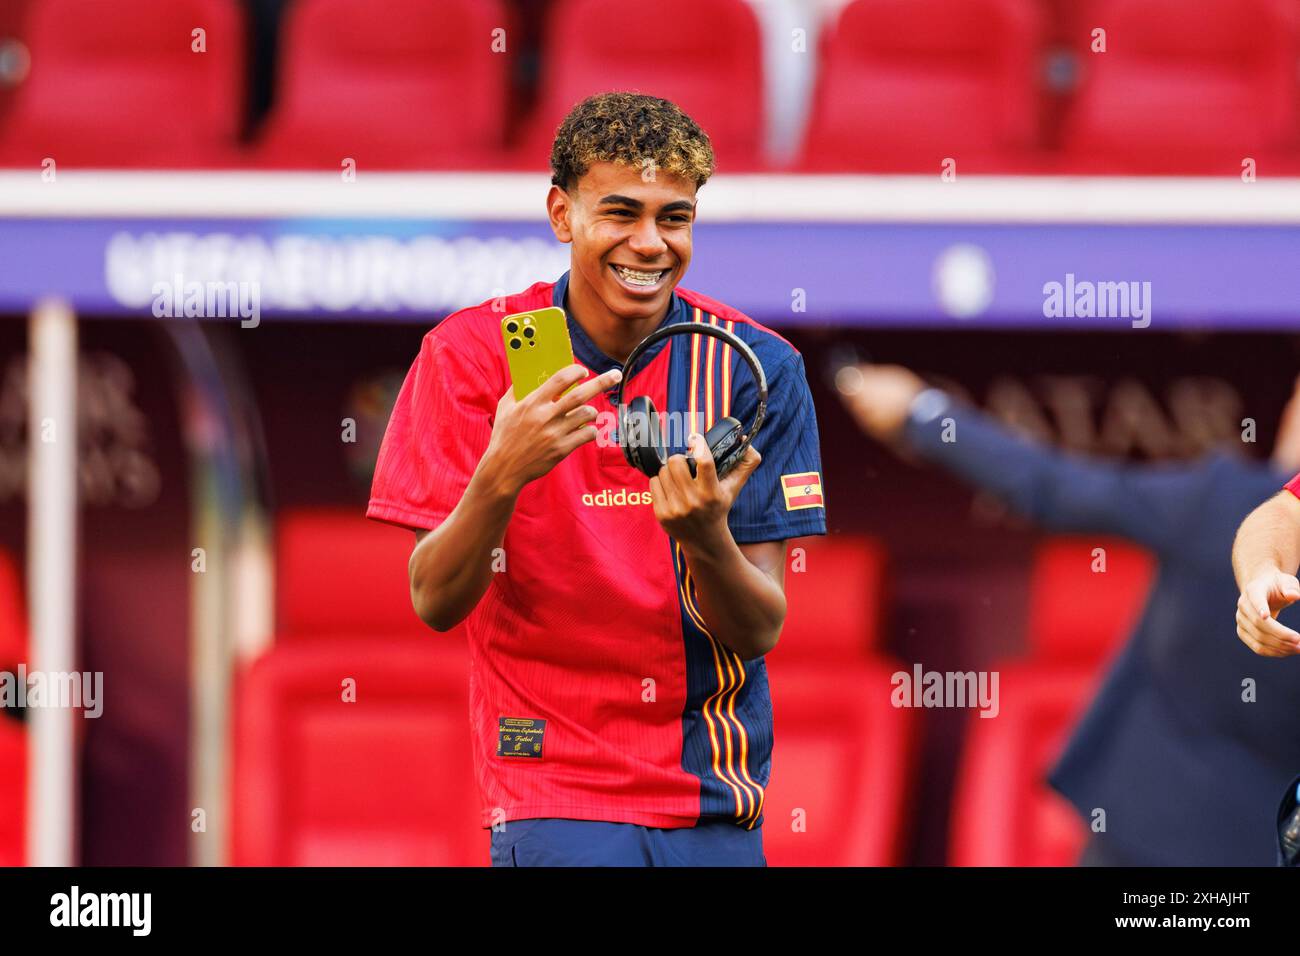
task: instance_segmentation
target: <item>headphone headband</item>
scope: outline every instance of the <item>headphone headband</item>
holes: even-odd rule
[[[623,400],[625,386],[631,377],[630,371],[638,358],[652,345],[672,335],[694,334],[710,336],[718,339],[735,349],[750,368],[757,386],[758,400],[754,419],[747,430],[740,455],[759,432],[765,418],[768,392],[764,370],[750,346],[733,333],[719,326],[701,322],[679,322],[661,327],[653,332],[634,348],[623,365],[623,374],[618,384],[615,399],[615,407],[618,412],[620,443],[626,442],[625,419],[626,411]]]

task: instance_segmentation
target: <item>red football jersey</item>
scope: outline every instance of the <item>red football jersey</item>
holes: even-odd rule
[[[1289,491],[1298,497],[1300,497],[1300,474],[1298,474],[1284,485],[1284,489]]]
[[[763,660],[744,661],[707,632],[684,557],[655,519],[647,477],[628,465],[610,430],[615,418],[611,392],[594,398],[600,440],[585,444],[521,491],[503,542],[503,564],[466,622],[471,661],[470,709],[485,826],[513,818],[560,817],[670,827],[692,826],[702,816],[724,816],[745,827],[760,825],[772,746],[771,705]],[[557,283],[538,283],[494,311],[488,303],[454,313],[427,334],[397,398],[377,462],[368,517],[413,528],[435,528],[456,506],[489,442],[496,406],[511,381],[500,333],[501,316],[564,303],[567,275]],[[816,422],[800,354],[779,335],[708,297],[678,288],[665,322],[713,322],[733,331],[755,350],[769,380],[768,417],[754,443],[764,458],[736,500],[728,523],[738,543],[791,538],[827,530]],[[730,347],[705,336],[674,336],[655,346],[633,371],[624,399],[648,394],[657,408],[695,411],[705,428],[724,413],[749,423],[757,393],[747,368]],[[619,364],[601,354],[572,317],[568,319],[576,360],[596,375]]]

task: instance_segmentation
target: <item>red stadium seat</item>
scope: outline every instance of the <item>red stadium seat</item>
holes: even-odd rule
[[[1191,10],[1183,0],[1097,0],[1088,9],[1086,21],[1106,30],[1106,52],[1090,52],[1091,32],[1079,37],[1082,83],[1063,133],[1064,160],[1070,170],[1089,173],[1213,173],[1239,176],[1245,156],[1256,158],[1261,176],[1293,164],[1296,156],[1296,111],[1297,13],[1293,0],[1206,0]]]
[[[713,144],[720,171],[731,172],[760,167],[764,120],[760,34],[755,16],[743,0],[660,0],[649,9],[632,10],[621,0],[562,0],[549,15],[539,106],[518,151],[518,163],[529,168],[546,169],[556,128],[570,109],[585,97],[600,92],[627,90],[665,98],[676,103],[701,125]],[[668,29],[629,30],[629,18],[642,13]]]
[[[415,615],[407,582],[409,557],[416,543],[414,534],[367,519],[359,509],[310,508],[287,511],[276,523],[276,635],[281,639],[317,638],[343,636],[404,636],[442,640],[451,636],[432,631]]]
[[[916,171],[938,174],[946,157],[956,160],[957,171],[1012,171],[1036,165],[1040,94],[1038,72],[1040,28],[1033,0],[856,0],[846,6],[821,40],[821,69],[799,166],[808,171]]]
[[[1121,539],[1056,537],[1043,544],[1036,553],[1031,582],[1028,619],[1029,659],[1000,666],[999,713],[995,720],[971,716],[952,803],[950,857],[955,865],[1005,866],[1074,865],[1088,835],[1074,810],[1044,779],[1104,673],[1104,663],[1128,640],[1145,600],[1153,577],[1154,561],[1147,552]]]
[[[990,720],[972,712],[951,805],[949,859],[954,866],[1074,866],[1086,840],[1087,829],[1069,803],[1046,784],[1045,777],[1063,749],[1066,737],[1093,693],[1098,675],[1091,669],[1065,666],[1015,664],[999,667],[999,714]]]
[[[0,6],[0,62],[4,63],[0,70],[0,132],[4,128],[3,123],[16,96],[16,91],[25,80],[26,71],[30,64],[25,38],[28,9],[35,5],[32,0],[10,0]]]
[[[1030,589],[1028,625],[1028,642],[1033,660],[1096,666],[1127,640],[1136,623],[1153,578],[1154,563],[1148,552],[1120,539],[1054,538],[1042,545],[1036,554]],[[1105,572],[1093,571],[1104,557]],[[1093,553],[1102,548],[1104,555]]]
[[[26,732],[24,726],[9,716],[0,713],[0,866],[22,865],[24,860],[26,783]],[[16,561],[6,551],[0,550],[0,671],[13,673],[19,663],[27,661],[27,625],[24,594]]]
[[[239,4],[233,0],[118,0],[109,4],[79,0],[46,0],[31,7],[26,32],[32,67],[0,136],[0,164],[38,168],[47,156],[60,166],[123,167],[217,166],[232,163],[242,112],[245,34]],[[192,30],[204,29],[206,52],[194,52]]]
[[[25,864],[26,787],[27,767],[26,729],[23,725],[6,716],[0,715],[0,866],[20,866]]]
[[[876,539],[849,535],[802,538],[791,543],[785,576],[787,617],[780,641],[782,660],[855,660],[881,648],[885,629],[887,586],[886,570],[887,556],[884,548]],[[795,548],[803,549],[803,554],[794,554]]]
[[[787,621],[777,648],[766,658],[774,712],[773,772],[765,803],[764,847],[770,865],[895,865],[901,862],[910,823],[911,794],[919,724],[914,711],[891,706],[892,676],[902,666],[879,652],[885,630],[887,595],[887,553],[877,540],[857,535],[801,538],[792,545],[805,550],[786,562]]]
[[[278,644],[239,678],[235,714],[232,818],[232,862],[238,865],[487,865],[488,832],[480,827],[479,801],[468,726],[468,652],[464,640],[356,640]],[[355,681],[355,702],[343,702],[341,687],[347,678]]]
[[[338,170],[344,158],[353,158],[360,169],[472,168],[501,163],[509,56],[493,50],[494,30],[504,30],[503,42],[511,41],[506,9],[496,0],[388,0],[379,9],[350,0],[298,0],[288,10],[284,31],[284,54],[276,100],[252,160],[260,165]]]
[[[24,591],[17,563],[8,552],[0,549],[0,670],[11,670],[17,663],[27,661],[28,633]]]
[[[900,864],[909,826],[914,762],[919,724],[914,710],[891,706],[891,675],[900,668],[882,660],[817,664],[784,661],[780,648],[767,658],[774,713],[772,776],[764,804],[764,847],[770,866],[883,866]]]

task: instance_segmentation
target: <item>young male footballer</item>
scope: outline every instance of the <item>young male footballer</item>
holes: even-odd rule
[[[475,759],[493,865],[765,865],[761,829],[773,739],[772,708],[763,656],[775,648],[785,619],[784,572],[787,539],[826,532],[817,424],[800,353],[782,337],[719,301],[678,286],[691,262],[697,193],[715,170],[711,142],[697,124],[671,102],[645,95],[609,92],[578,103],[556,132],[546,206],[555,237],[571,246],[571,269],[557,280],[451,314],[427,334],[396,401],[378,459],[367,516],[416,529],[409,569],[412,601],[419,617],[439,632],[463,624],[471,651],[470,706]],[[758,401],[754,378],[733,347],[708,335],[676,334],[654,343],[631,369],[624,400],[648,395],[661,413],[693,423],[670,444],[668,462],[653,478],[628,464],[615,436],[612,396],[631,350],[657,328],[680,323],[704,323],[730,330],[751,348],[766,373],[767,418],[739,465],[721,479],[700,434],[724,415],[751,423]],[[504,316],[552,306],[564,308],[576,362],[516,402],[501,334]],[[694,477],[683,453],[689,450],[698,464]]]

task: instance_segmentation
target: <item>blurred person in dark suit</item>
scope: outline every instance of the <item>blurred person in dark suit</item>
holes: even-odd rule
[[[1284,661],[1263,661],[1232,636],[1224,610],[1239,593],[1226,558],[1241,520],[1300,468],[1300,380],[1286,407],[1271,460],[1265,464],[1215,451],[1188,463],[1147,465],[1091,459],[1032,442],[899,366],[855,365],[842,370],[837,382],[844,403],[862,429],[883,442],[900,446],[998,498],[1048,531],[1120,535],[1151,551],[1159,570],[1135,632],[1127,642],[1047,780],[1088,820],[1097,807],[1106,809],[1107,831],[1092,834],[1080,865],[1275,865],[1277,856],[1276,802],[1300,761],[1300,670]],[[1242,688],[1247,677],[1254,681],[1255,699],[1248,702]]]

